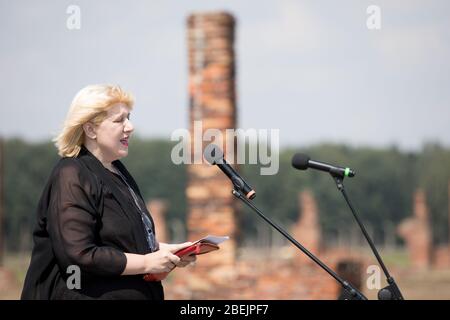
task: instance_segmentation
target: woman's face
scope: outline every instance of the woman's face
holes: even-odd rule
[[[111,162],[124,157],[128,155],[128,140],[132,133],[134,128],[129,119],[130,113],[130,109],[126,104],[120,103],[113,104],[108,110],[106,118],[95,128],[97,149],[101,154],[104,161]]]

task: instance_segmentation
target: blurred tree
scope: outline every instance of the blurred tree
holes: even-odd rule
[[[7,140],[5,147],[5,193],[6,219],[5,223],[7,248],[11,250],[22,250],[30,248],[31,230],[35,222],[35,210],[42,191],[52,168],[58,159],[55,147],[51,143],[29,144],[17,139]]]
[[[375,242],[380,243],[387,237],[386,224],[395,225],[412,213],[412,196],[415,189],[420,186],[426,190],[435,236],[435,242],[443,242],[448,240],[448,182],[450,178],[450,151],[434,144],[426,145],[420,153],[401,152],[394,147],[387,149],[361,148],[351,148],[341,145],[321,144],[301,149],[314,159],[354,168],[357,173],[355,178],[345,180],[346,189],[363,222],[374,232]],[[344,200],[337,189],[333,180],[327,173],[310,170],[303,172],[291,168],[291,156],[299,150],[292,148],[281,150],[279,171],[276,175],[264,176],[260,174],[260,165],[239,165],[242,174],[258,192],[254,201],[256,205],[275,221],[287,228],[299,218],[298,193],[304,189],[312,190],[318,205],[325,240],[334,241],[337,234],[349,234],[356,224]],[[53,167],[59,159],[52,143],[28,143],[18,139],[8,139],[5,144],[5,223],[6,245],[9,250],[27,250],[31,248],[31,234],[35,219],[35,209],[43,188]],[[145,140],[135,136],[130,142],[131,153],[123,161],[137,182],[145,199],[162,198],[168,202],[167,214],[168,224],[179,225],[179,221],[184,221],[186,209],[185,189],[187,181],[185,165],[174,165],[170,158],[171,150],[176,143],[160,139]],[[265,222],[243,205],[239,216],[241,235],[248,239],[254,237],[257,232],[269,232],[270,228]],[[223,187],[231,189],[231,183]]]
[[[418,177],[417,185],[425,189],[425,191],[433,229],[433,239],[434,243],[447,243],[449,238],[448,236],[449,216],[449,207],[448,190],[450,178],[450,150],[446,150],[438,144],[430,144],[424,146],[414,169]]]

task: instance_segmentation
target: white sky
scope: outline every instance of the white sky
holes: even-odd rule
[[[188,127],[186,18],[190,13],[226,9],[237,17],[236,47],[239,128],[280,129],[280,145],[303,145],[326,141],[362,145],[383,146],[395,144],[404,149],[418,149],[425,141],[437,141],[450,146],[450,2],[430,0],[388,1],[343,0],[339,1],[250,0],[222,1],[204,0],[62,1],[0,0],[0,91],[2,99],[0,110],[0,133],[6,137],[19,136],[35,142],[49,139],[58,131],[75,93],[89,83],[117,83],[135,94],[137,101],[132,117],[137,133],[145,137],[161,137],[169,139],[172,130]],[[368,30],[366,8],[374,3],[381,8],[381,30]],[[78,5],[81,10],[81,30],[68,30],[66,25],[68,5]]]

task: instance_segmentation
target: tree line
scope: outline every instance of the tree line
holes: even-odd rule
[[[350,211],[332,179],[328,174],[312,170],[298,171],[291,167],[292,155],[300,151],[309,155],[314,159],[347,166],[356,170],[356,177],[344,181],[345,187],[363,222],[371,228],[376,242],[380,243],[387,233],[386,224],[396,225],[405,218],[413,214],[413,195],[417,188],[423,188],[426,193],[435,243],[447,243],[448,237],[450,162],[450,150],[438,144],[425,144],[420,151],[406,152],[394,147],[385,148],[355,147],[333,144],[320,144],[301,148],[288,147],[280,150],[280,163],[278,175],[260,176],[260,165],[240,165],[239,170],[257,191],[257,196],[254,201],[259,208],[274,220],[287,227],[298,220],[298,192],[307,189],[313,192],[320,214],[320,222],[325,238],[331,239],[334,232],[347,230],[355,223]],[[13,251],[30,249],[32,245],[32,231],[35,221],[35,209],[44,186],[53,167],[59,159],[55,146],[51,142],[32,143],[19,139],[7,139],[4,146],[4,180],[5,218],[4,233],[7,249]],[[160,139],[146,139],[132,137],[130,153],[123,161],[137,182],[145,199],[159,198],[166,200],[168,207],[167,217],[169,225],[176,221],[184,221],[187,208],[185,194],[187,179],[186,166],[173,164],[170,157],[174,142]],[[260,218],[242,206],[238,216],[240,233],[245,238],[255,237],[257,222]]]

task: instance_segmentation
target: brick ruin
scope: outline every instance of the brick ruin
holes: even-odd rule
[[[405,240],[413,267],[420,269],[425,269],[429,267],[431,262],[432,234],[429,219],[429,211],[426,202],[425,192],[421,189],[416,191],[414,198],[414,208],[413,217],[407,218],[399,225],[398,230],[399,235],[405,239]]]
[[[292,236],[300,243],[312,253],[317,256],[320,255],[321,243],[321,231],[317,206],[312,193],[308,190],[299,193],[298,203],[301,210],[298,222],[292,227]],[[301,265],[305,263],[313,264],[314,262],[309,259],[305,254],[298,254],[294,256],[296,264]],[[297,250],[294,246],[293,250]]]
[[[412,269],[418,270],[427,270],[431,268],[438,269],[445,269],[450,268],[450,243],[437,246],[433,245],[433,236],[430,219],[431,219],[424,190],[419,188],[415,191],[413,202],[413,216],[406,219],[401,222],[397,229],[398,234],[404,239],[408,252]],[[448,220],[450,224],[450,202],[449,200],[448,216]],[[448,198],[450,201],[450,180],[448,186]]]

